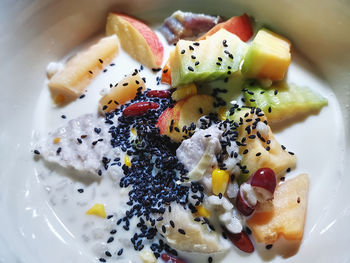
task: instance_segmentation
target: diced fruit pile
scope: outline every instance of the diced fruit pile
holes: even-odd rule
[[[169,55],[168,61],[163,65],[163,46],[156,33],[144,23],[132,17],[118,13],[110,13],[107,18],[106,31],[107,37],[101,38],[99,42],[70,59],[62,70],[53,75],[48,85],[56,103],[64,103],[81,95],[92,78],[102,70],[104,64],[109,63],[119,51],[119,44],[129,55],[155,72],[162,68],[160,80],[168,85],[168,90],[147,90],[144,79],[137,70],[111,87],[108,92],[99,99],[99,111],[107,117],[120,112],[121,120],[137,119],[148,128],[145,134],[150,131],[149,122],[142,122],[143,116],[158,114],[148,120],[153,123],[152,132],[157,135],[164,144],[177,148],[184,140],[191,139],[194,133],[201,129],[205,130],[213,124],[225,126],[225,130],[218,141],[223,152],[219,154],[204,152],[198,164],[196,172],[186,171],[181,164],[176,163],[188,177],[182,177],[180,182],[199,181],[209,173],[210,187],[206,190],[219,199],[228,198],[242,216],[247,217],[247,222],[256,241],[271,245],[281,236],[288,240],[301,240],[303,235],[307,205],[308,186],[309,182],[307,175],[302,175],[280,184],[286,172],[296,167],[296,156],[277,141],[269,125],[282,121],[319,112],[328,103],[326,99],[311,89],[287,83],[285,77],[291,61],[291,43],[287,38],[263,28],[259,30],[250,44],[246,43],[253,35],[251,19],[245,14],[222,22],[218,17],[206,16],[178,11],[166,20],[162,28],[169,43],[177,43]],[[253,244],[245,231],[234,233],[224,229],[232,243],[241,250],[250,253],[254,251]],[[238,97],[230,98],[235,100],[231,105],[219,98],[218,93],[228,93],[228,88],[242,90],[241,96],[242,106],[237,104]],[[199,201],[189,209],[199,218],[209,219],[215,215]],[[135,139],[132,143],[133,147],[148,148],[139,136],[142,132],[133,127],[124,127]],[[102,217],[106,216],[104,205],[96,204],[85,213]],[[233,173],[222,163],[225,158],[232,161],[237,161],[240,172]],[[237,83],[224,89],[216,87],[211,89],[210,96],[206,90],[206,85],[216,85],[215,80],[224,83]],[[166,254],[158,254],[164,262],[184,262],[182,259]],[[134,160],[128,153],[124,155],[124,170],[132,169]],[[228,191],[234,184],[238,187],[234,196],[229,196]],[[232,144],[237,145],[236,152],[227,150]],[[185,37],[197,37],[196,41],[181,39]],[[211,165],[213,154],[218,163]],[[224,133],[232,135],[225,141]],[[117,128],[113,126],[110,131],[112,135]],[[184,229],[175,233],[185,235]],[[178,160],[167,157],[169,162]],[[206,139],[212,135],[207,133]]]

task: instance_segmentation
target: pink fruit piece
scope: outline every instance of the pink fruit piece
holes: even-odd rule
[[[170,92],[166,90],[153,90],[148,92],[147,92],[146,96],[149,97],[165,98],[168,98],[170,96]]]
[[[130,105],[124,109],[123,114],[125,116],[139,116],[145,114],[148,110],[152,109],[156,109],[160,106],[156,103],[152,102],[139,102]]]
[[[273,198],[275,189],[276,189],[276,178],[275,174],[273,170],[269,168],[262,168],[258,170],[257,170],[250,179],[250,183],[253,188],[257,198],[259,202],[263,202],[274,199]]]
[[[244,193],[241,188],[242,188],[242,184],[238,192],[236,200],[236,207],[244,216],[248,216],[252,214],[253,213],[255,209],[255,205],[250,204],[247,199]]]

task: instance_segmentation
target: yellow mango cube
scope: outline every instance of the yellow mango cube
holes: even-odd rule
[[[193,83],[189,84],[179,87],[172,93],[172,98],[174,101],[178,101],[197,94],[197,89],[195,84]]]
[[[106,218],[105,206],[102,204],[97,203],[93,205],[86,213],[86,214],[90,215],[94,215],[99,217]]]
[[[214,169],[212,173],[212,191],[215,195],[224,194],[226,191],[227,185],[229,181],[229,174],[226,170]]]
[[[244,59],[244,62],[242,66],[242,72],[245,77],[252,78],[270,79],[273,80],[278,81],[283,79],[286,73],[291,61],[291,44],[289,40],[281,36],[266,29],[261,29],[257,34],[250,47]]]
[[[126,154],[124,157],[124,163],[127,167],[131,167],[131,161],[130,156]]]
[[[201,205],[200,205],[196,207],[197,211],[197,215],[201,217],[209,218],[211,214],[210,211]]]

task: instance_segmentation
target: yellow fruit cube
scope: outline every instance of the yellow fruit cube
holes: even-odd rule
[[[289,40],[281,36],[266,29],[261,29],[257,34],[252,43],[244,59],[244,62],[242,66],[242,72],[246,77],[255,78],[269,79],[278,81],[283,79],[291,61],[291,44]]]
[[[224,194],[226,191],[227,185],[229,181],[229,174],[226,170],[214,169],[212,173],[212,191],[215,195]]]
[[[303,236],[308,200],[309,178],[305,173],[298,176],[279,185],[274,194],[273,207],[270,211],[266,212],[257,210],[252,217],[247,220],[247,224],[252,231],[254,237],[257,242],[261,242],[267,244],[273,244],[281,235],[287,240],[301,241]]]
[[[211,214],[209,210],[206,209],[206,208],[201,205],[200,205],[196,207],[197,211],[197,215],[201,217],[209,218]]]
[[[195,84],[193,83],[189,84],[179,87],[172,93],[172,98],[174,101],[178,101],[197,94],[197,89]]]
[[[106,214],[104,205],[102,204],[97,203],[93,205],[86,213],[86,214],[90,215],[94,215],[99,217],[106,218]]]
[[[124,157],[124,163],[127,167],[131,167],[131,161],[130,156],[126,154]]]

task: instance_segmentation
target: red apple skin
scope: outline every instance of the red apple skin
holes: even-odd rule
[[[163,59],[164,48],[160,41],[158,37],[153,30],[144,23],[134,18],[124,14],[114,12],[112,13],[116,15],[130,23],[144,38],[149,46],[152,52],[155,57],[156,63],[159,66],[161,66]]]
[[[157,124],[156,122],[156,127],[158,127],[160,131],[160,134],[166,134],[169,129],[170,123],[173,118],[173,108],[167,108],[167,109],[163,111],[163,112],[158,119]]]
[[[271,200],[273,197],[273,195],[276,188],[277,182],[276,183],[277,180],[275,174],[273,170],[269,168],[262,168],[258,170],[257,170],[250,179],[250,183],[252,187],[257,188],[262,188],[266,190],[271,193]]]
[[[222,28],[226,29],[228,31],[238,36],[241,40],[245,42],[249,40],[251,38],[253,34],[253,30],[249,16],[246,14],[241,15],[243,16],[237,16],[230,19],[224,22],[220,23],[215,26],[204,35],[197,40],[202,40],[209,36],[211,36]]]
[[[255,208],[255,205],[254,207],[249,204],[248,203],[244,198],[242,195],[242,194],[241,190],[239,190],[237,195],[236,202],[236,208],[245,216],[249,216],[254,212]]]

